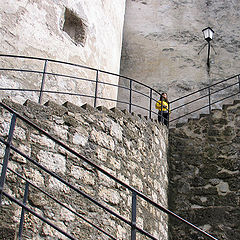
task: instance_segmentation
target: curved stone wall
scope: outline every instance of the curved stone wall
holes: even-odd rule
[[[122,42],[122,35],[125,7],[125,0],[114,1],[108,0],[101,1],[97,0],[85,1],[87,0],[65,0],[53,1],[49,0],[39,1],[30,1],[20,0],[18,1],[2,1],[0,8],[0,18],[1,54],[8,54],[32,56],[43,58],[47,58],[79,64],[115,73],[119,73]],[[62,91],[70,91],[74,93],[79,93],[90,94],[94,93],[92,84],[67,78],[61,78],[56,76],[46,80],[45,90]],[[1,88],[39,89],[41,77],[37,74],[31,77],[25,74],[19,74],[12,76],[14,72],[0,72]],[[9,68],[15,66],[24,69],[28,69],[42,71],[44,64],[31,61],[5,58],[0,57],[0,66]],[[48,72],[54,71],[60,73],[71,75],[75,73],[78,77],[95,79],[95,75],[87,70],[70,67],[57,64],[53,65],[49,64],[47,68]],[[49,99],[56,100],[63,103],[67,100],[76,102],[80,105],[86,102],[90,103],[90,99],[70,97],[68,99],[65,95],[57,96],[53,94],[49,94],[45,99],[45,101]],[[15,97],[16,101],[23,103],[27,98],[36,101],[38,93],[23,92],[11,93]],[[99,85],[99,96],[117,99],[117,88],[107,89]],[[101,81],[118,85],[118,78],[115,77],[103,76]],[[6,96],[11,94],[8,91],[6,94],[1,91],[0,96]],[[114,102],[107,102],[106,106],[114,106]]]
[[[6,103],[39,125],[72,148],[106,170],[117,178],[139,190],[162,206],[167,207],[168,168],[166,156],[168,137],[168,131],[165,126],[116,109],[110,110],[103,107],[96,109],[86,105],[85,109],[67,102],[62,106],[50,101],[44,106],[27,100],[24,106],[8,101]],[[112,210],[131,220],[131,193],[89,165],[74,156],[38,132],[18,120],[15,131],[13,145],[23,152],[79,189],[93,197]],[[108,232],[118,239],[129,239],[131,231],[129,227],[88,201],[53,177],[45,173],[18,154],[11,152],[9,167],[57,198],[69,207],[96,224],[101,226]],[[49,220],[79,239],[107,239],[104,235],[94,229],[70,212],[64,209],[31,186],[27,205]],[[137,198],[137,226],[142,227],[159,239],[164,240],[168,238],[168,220],[167,216],[154,208],[147,203]],[[60,234],[27,212],[23,233],[28,239],[66,239]],[[20,209],[13,204],[8,199],[4,198],[3,205],[1,209],[1,232],[14,234],[17,227],[20,215]],[[12,195],[22,201],[24,182],[10,172],[8,172],[5,189]],[[10,115],[5,111],[1,109],[0,127],[1,137],[7,138]],[[3,156],[5,147],[1,143],[1,160]],[[139,233],[137,239],[145,239]]]

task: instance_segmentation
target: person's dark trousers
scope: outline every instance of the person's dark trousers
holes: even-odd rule
[[[163,123],[164,125],[168,126],[168,120],[169,122],[168,118],[169,114],[168,112],[162,112],[162,114],[160,110],[158,113],[158,121],[159,123]]]

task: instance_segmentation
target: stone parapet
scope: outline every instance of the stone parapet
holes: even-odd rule
[[[110,110],[103,107],[93,108],[89,105],[83,107],[77,106],[69,102],[59,105],[54,102],[48,102],[44,105],[40,105],[29,100],[25,102],[24,106],[5,99],[4,103],[11,107],[21,114],[29,119],[74,150],[122,181],[132,186],[162,206],[167,208],[168,167],[167,163],[168,131],[166,127],[151,121],[143,119],[115,108]],[[131,221],[131,193],[123,187],[113,181],[85,162],[61,147],[56,143],[18,119],[13,141],[13,145],[21,151],[80,190],[97,200],[115,212]],[[69,207],[95,224],[98,225],[118,239],[129,239],[131,231],[129,227],[96,206],[53,177],[43,171],[20,155],[12,151],[9,163],[9,167],[23,176],[37,186],[55,197]],[[68,210],[64,209],[42,193],[31,186],[27,205],[52,222],[78,239],[109,239],[105,236],[91,227]],[[159,239],[166,240],[168,235],[168,220],[167,216],[154,208],[144,201],[137,199],[137,226],[141,227]],[[66,239],[47,224],[40,221],[27,212],[23,233],[25,239]],[[1,210],[1,228],[3,233],[10,232],[13,240],[18,225],[21,209],[4,198]],[[22,200],[24,189],[24,181],[8,171],[5,190],[18,199]],[[7,138],[11,115],[1,108],[0,123],[0,132],[3,139]],[[5,146],[1,143],[1,158],[3,158]],[[146,239],[139,235],[137,239]]]

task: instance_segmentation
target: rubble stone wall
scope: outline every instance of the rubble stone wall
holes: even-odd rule
[[[240,214],[240,170],[240,101],[236,100],[233,104],[223,105],[223,110],[214,110],[211,115],[203,115],[198,119],[192,119],[178,127],[170,130],[169,141],[169,152],[168,156],[170,177],[169,175],[169,208],[195,225],[210,233],[218,239],[225,239],[232,240],[240,238],[239,224]],[[170,238],[175,240],[179,239],[203,239],[200,235],[193,231],[185,225],[181,225],[174,221],[170,217]]]
[[[24,106],[5,99],[6,104],[34,122],[55,137],[76,151],[114,176],[137,189],[162,206],[167,207],[168,168],[167,161],[167,153],[168,131],[166,127],[146,119],[115,109],[109,110],[103,107],[97,109],[85,104],[85,108],[77,106],[67,102],[63,106],[51,101],[44,105],[40,105],[28,100]],[[67,186],[63,184],[53,176],[45,173],[41,169],[19,154],[11,150],[9,168],[18,173],[38,187],[52,195],[70,208],[70,210],[65,209],[38,190],[30,185],[27,206],[29,207],[78,239],[108,239],[105,235],[91,227],[85,222],[70,211],[74,211],[100,227],[118,239],[130,239],[131,228],[84,198]],[[132,196],[130,191],[116,183],[100,172],[39,132],[18,119],[14,134],[13,145],[35,161],[48,169],[115,212],[130,220]],[[168,217],[163,213],[137,197],[137,226],[142,227],[159,239],[166,240],[168,235]],[[39,220],[30,213],[26,212],[23,234],[23,239],[65,239],[65,237],[46,224]],[[4,196],[1,211],[1,224],[0,228],[3,238],[12,239],[17,231],[21,211],[22,210]],[[24,192],[25,181],[12,172],[8,172],[4,189],[11,195],[22,201]],[[1,138],[6,140],[11,117],[7,111],[1,109],[0,122]],[[5,152],[5,145],[1,142],[1,163]],[[138,239],[145,239],[145,237],[138,234]]]

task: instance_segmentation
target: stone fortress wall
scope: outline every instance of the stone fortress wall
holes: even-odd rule
[[[167,198],[168,178],[167,150],[168,134],[167,128],[155,122],[116,109],[110,110],[103,107],[97,109],[87,105],[83,108],[68,102],[63,105],[59,105],[51,101],[44,105],[40,105],[31,101],[27,101],[24,106],[10,101],[6,99],[5,103],[37,124],[52,135],[114,176],[138,190],[162,206],[167,208],[168,202]],[[18,119],[13,142],[15,147],[71,184],[100,202],[112,210],[131,221],[131,207],[132,197],[131,192],[113,181],[54,142]],[[9,163],[9,168],[15,171],[71,208],[118,239],[130,239],[131,228],[116,219],[60,182],[56,178],[45,173],[38,167],[34,165],[17,153],[11,151],[11,157]],[[71,212],[63,208],[42,193],[30,186],[29,198],[26,205],[78,239],[109,239],[80,219]],[[166,240],[168,236],[168,216],[137,197],[137,226],[142,227],[158,239]],[[24,239],[65,239],[61,234],[29,213],[26,214],[23,233]],[[4,239],[13,239],[18,226],[21,209],[4,197],[1,209],[1,221],[0,231]],[[22,201],[25,181],[8,171],[5,189],[9,194]],[[11,115],[1,108],[0,125],[0,131],[2,138],[7,138]],[[5,146],[1,143],[1,159],[3,159]],[[137,233],[138,239],[146,238]]]
[[[168,92],[170,102],[171,101],[224,79],[239,74],[239,34],[240,30],[239,25],[239,13],[240,3],[236,0],[231,1],[189,0],[127,0],[123,36],[123,41],[121,65],[121,75],[130,77],[148,85],[161,92]],[[211,43],[210,56],[210,70],[208,75],[207,64],[207,47],[201,30],[207,27],[211,27],[215,33]],[[231,93],[232,89],[227,89],[220,92],[215,96],[225,96]],[[119,99],[126,99],[126,92],[120,90]],[[135,94],[135,98],[140,102],[145,101],[139,94]],[[190,105],[181,110],[182,113],[193,107]],[[193,98],[203,97],[206,92],[202,92]],[[181,104],[191,101],[186,99],[181,102]],[[215,108],[221,108],[221,104],[216,104]],[[141,91],[141,86],[137,85],[136,89]]]
[[[0,7],[0,15],[1,53],[46,57],[94,67],[108,71],[118,73],[120,64],[123,18],[125,22],[121,64],[121,74],[141,81],[161,91],[167,91],[171,100],[222,79],[238,73],[239,1],[207,1],[183,0],[179,1],[131,0],[126,0],[126,13],[124,18],[125,1],[96,0],[90,1],[81,0],[73,1],[27,1],[21,0],[16,2],[3,0]],[[127,136],[119,134],[118,124],[123,127],[116,115],[106,119],[104,113],[92,109],[88,116],[88,110],[83,112],[87,117],[73,116],[70,110],[64,113],[55,113],[50,117],[54,109],[41,106],[37,117],[43,109],[45,118],[53,120],[47,124],[62,138],[91,157],[94,149],[99,162],[104,164],[107,155],[106,166],[116,166],[114,174],[121,178],[121,170],[125,168],[126,162],[122,163],[122,159],[129,155],[132,162],[129,172],[124,171],[123,180],[130,178],[129,182],[155,199],[159,195],[164,194],[164,198],[160,200],[166,207],[167,170],[164,146],[156,139],[162,139],[166,143],[167,134],[156,125],[153,130],[144,124],[132,123],[132,115],[124,116],[123,122],[130,137],[126,142],[119,140]],[[211,218],[220,208],[220,217],[217,222],[236,217],[235,204],[239,199],[234,195],[239,189],[235,181],[239,174],[235,172],[236,160],[232,155],[232,166],[227,166],[225,154],[218,167],[214,162],[211,167],[217,174],[212,181],[207,174],[198,177],[198,170],[204,166],[191,166],[178,179],[172,175],[171,181],[184,182],[182,189],[173,189],[179,196],[188,195],[190,189],[195,188],[196,193],[201,190],[208,196],[190,196],[191,200],[180,201],[170,207],[182,213],[186,207],[180,204],[186,201],[188,210],[192,211],[191,219],[206,230],[215,231],[220,237],[220,228],[224,237],[231,234],[234,223],[227,225],[227,229],[220,224],[215,228],[210,224],[194,219],[197,211],[207,210],[205,205],[211,204]],[[29,154],[38,145],[40,156],[46,156],[50,159],[58,158],[68,167],[60,169],[55,163],[52,169],[69,173],[72,181],[80,185],[80,180],[87,184],[90,193],[96,181],[104,186],[103,193],[99,187],[98,194],[115,207],[119,202],[119,194],[114,192],[115,187],[89,168],[76,165],[75,159],[67,159],[66,154],[60,151],[36,133],[30,133],[33,146],[26,149],[20,145]],[[24,75],[0,72],[1,87],[24,88],[39,88],[39,80],[34,77],[28,78]],[[65,78],[49,78],[46,86],[52,90],[68,90],[92,92],[94,86],[79,83]],[[211,133],[219,135],[222,128],[230,147],[233,137],[236,145],[239,133],[235,128],[238,124],[239,119],[234,117],[235,125],[228,119],[233,136],[227,136],[227,131],[219,111],[219,119],[212,122],[221,130],[212,131],[209,136],[200,137],[201,139],[210,138],[217,141],[210,145],[217,149],[217,144],[221,137],[212,137]],[[212,50],[209,75],[206,66],[207,48],[198,53],[205,43],[201,30],[208,26],[212,27],[215,32],[213,43],[216,55]],[[32,172],[27,171],[25,175],[35,179],[55,193],[67,191],[56,184],[53,179],[45,178],[36,170]],[[164,152],[152,156],[152,161],[163,166],[164,171],[160,173],[157,165],[143,167],[137,163],[136,156],[147,161],[148,157],[146,153],[152,146],[155,150],[159,147]],[[43,64],[24,61],[7,60],[1,57],[1,66],[22,66],[35,69],[43,68]],[[156,213],[157,217],[162,219],[163,224],[150,222],[145,227],[161,229],[153,234],[166,237],[167,222],[165,216],[160,216]],[[69,100],[79,106],[88,100],[71,97],[71,99],[47,95],[44,101],[51,99],[59,103]],[[72,216],[59,212],[56,218],[47,212],[45,213],[57,222],[63,221],[60,225],[67,228]],[[12,95],[18,103],[23,103],[27,97],[35,100],[39,97],[25,92]],[[31,200],[34,208],[38,208],[40,213],[46,211],[44,202],[38,200],[33,193]],[[184,137],[189,138],[188,133],[197,134],[198,130],[189,123],[185,128],[187,134],[181,132],[179,137],[185,143]],[[19,126],[19,138],[24,141],[29,138],[30,129]],[[47,69],[72,74],[72,68],[49,65]],[[55,233],[46,226],[41,225],[41,237],[52,237]],[[116,92],[103,87],[99,89],[101,95],[116,97]],[[95,77],[94,73],[74,69],[74,73],[80,74],[81,77]],[[123,239],[127,234],[124,227],[119,224],[116,236]],[[23,160],[14,155],[10,164],[17,169],[17,162],[21,162],[21,166],[26,164]],[[184,164],[180,167],[177,159],[170,159],[172,172],[175,168],[185,169]],[[71,117],[75,118],[89,129],[90,133],[77,127]],[[159,186],[158,179],[142,177],[153,176],[157,170],[159,178],[164,179],[164,187]],[[29,234],[38,223],[29,217]],[[186,175],[195,168],[196,179],[185,179]],[[104,216],[103,221],[107,220],[110,231],[117,226]],[[6,134],[5,120],[1,120],[1,131]],[[221,205],[226,206],[227,216],[222,215]],[[78,172],[91,174],[83,178],[79,177]],[[118,84],[118,79],[105,79],[110,82]],[[121,150],[117,147],[119,143],[125,146],[126,150]],[[86,227],[91,236],[95,236],[95,232]],[[17,196],[22,196],[22,192],[15,192],[9,188]],[[117,196],[110,200],[106,200],[105,196]],[[14,212],[12,219],[13,227],[16,221]],[[90,207],[89,211],[95,218],[95,212]],[[211,160],[213,152],[209,151],[210,156],[205,158]],[[154,138],[150,142],[155,144],[149,147],[149,138]],[[226,202],[232,196],[234,197],[227,206]],[[36,118],[26,110],[28,117]],[[119,99],[125,97],[119,91]],[[192,152],[192,144],[186,148]],[[77,235],[80,229],[72,229]],[[138,224],[144,224],[141,218]],[[196,126],[206,121],[201,120]],[[176,234],[183,233],[177,229]],[[216,172],[217,168],[224,171]],[[28,108],[33,103],[28,102]],[[145,133],[140,131],[147,128]],[[129,212],[122,211],[128,216]],[[230,114],[223,112],[225,116]],[[203,129],[202,133],[208,131]],[[5,97],[8,93],[0,97]],[[95,121],[99,123],[97,127]]]
[[[125,0],[111,1],[113,0],[65,0],[53,1],[49,0],[39,1],[24,0],[16,1],[8,1],[2,0],[0,8],[0,29],[1,45],[0,54],[9,54],[31,56],[69,62],[119,74],[122,40],[122,35],[125,7]],[[91,83],[63,77],[51,76],[46,79],[45,89],[47,90],[87,94],[93,94],[95,88]],[[41,77],[39,74],[31,75],[8,72],[0,72],[1,88],[30,89],[40,89]],[[91,71],[84,70],[62,65],[49,63],[46,71],[78,76],[82,78],[96,79],[96,74]],[[44,62],[40,62],[25,60],[10,59],[0,57],[0,66],[10,68],[14,66],[19,68],[43,71]],[[92,100],[63,95],[46,94],[45,102],[49,99],[56,100],[62,103],[67,100],[71,100],[80,105],[86,102],[91,103]],[[26,92],[6,93],[1,92],[1,97],[12,94],[16,100],[23,103],[28,98],[34,100],[38,100],[38,93],[34,93]],[[108,88],[101,85],[98,89],[100,96],[117,99],[117,88]],[[101,81],[118,84],[118,77],[100,76]],[[116,104],[110,101],[107,106],[113,106]]]

